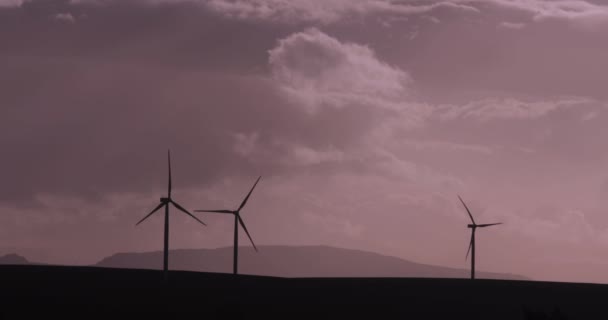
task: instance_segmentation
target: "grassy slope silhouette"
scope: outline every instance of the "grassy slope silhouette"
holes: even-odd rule
[[[74,316],[104,318],[131,315],[193,314],[189,318],[224,318],[229,316],[292,319],[316,317],[359,317],[419,319],[535,319],[525,316],[524,310],[551,312],[557,308],[570,319],[606,319],[608,315],[603,303],[608,293],[608,286],[603,285],[504,280],[493,280],[393,278],[285,278],[177,271],[171,271],[168,283],[163,281],[162,271],[133,269],[28,265],[24,266],[0,265],[0,317],[21,318],[39,315],[58,317]]]
[[[126,315],[136,316],[169,314],[200,318],[251,317],[301,319],[315,317],[345,317],[423,319],[607,319],[608,314],[603,301],[608,294],[608,285],[510,280],[430,278],[388,278],[352,277],[342,274],[340,278],[324,277],[288,278],[229,274],[231,251],[230,247],[206,251],[226,255],[224,273],[171,271],[168,283],[163,281],[162,270],[31,265],[0,265],[0,318],[21,318],[39,315],[47,317],[68,316],[110,318]],[[298,265],[305,269],[315,264],[300,259],[311,258],[312,253],[320,260],[341,253],[341,259],[351,253],[351,258],[343,261],[342,267],[361,263],[361,259],[394,259],[402,263],[423,266],[395,258],[365,252],[327,247],[301,247],[307,254],[299,253],[283,258],[291,263],[280,268]],[[273,257],[276,252],[295,248],[280,246],[264,246],[261,251]],[[206,250],[176,250],[172,253],[172,266],[179,263],[180,253],[200,253]],[[159,269],[162,264],[162,252],[143,253],[154,258]],[[244,268],[251,268],[245,261],[253,258],[253,252],[242,256]],[[118,255],[102,260],[101,264],[111,265]]]

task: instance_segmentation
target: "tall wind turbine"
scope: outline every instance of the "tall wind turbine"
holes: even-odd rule
[[[171,195],[172,187],[171,165],[170,150],[168,150],[168,192],[167,197],[160,197],[160,204],[148,214],[138,222],[137,221],[136,226],[148,218],[157,211],[163,207],[164,207],[165,211],[164,232],[164,264],[163,262],[164,279],[167,280],[168,276],[168,262],[169,230],[169,204],[173,205],[176,208],[194,219],[200,223],[206,226],[204,222],[200,220],[193,215],[172,199]]]
[[[254,248],[256,252],[258,251],[252,239],[240,214],[240,212],[244,207],[261,177],[260,175],[256,181],[251,189],[240,205],[237,210],[194,210],[194,212],[200,212],[217,213],[230,214],[234,215],[234,241],[233,264],[233,274],[238,274],[238,229],[239,231],[238,225],[240,224],[246,233]]]
[[[501,224],[503,223],[480,224],[476,224],[476,223],[469,209],[465,203],[459,195],[458,197],[465,208],[473,224],[468,224],[468,228],[471,228],[472,233],[471,234],[471,238],[469,247],[467,251],[466,259],[468,257],[470,251],[472,256],[471,263],[471,280],[475,279],[475,232],[477,228],[482,228]]]

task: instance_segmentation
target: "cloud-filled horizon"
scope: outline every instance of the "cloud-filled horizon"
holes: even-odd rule
[[[0,0],[0,120],[0,143],[3,153],[0,190],[0,252],[16,251],[33,260],[86,265],[116,252],[158,250],[162,248],[161,218],[153,217],[135,229],[134,224],[155,206],[166,191],[166,150],[172,149],[174,198],[188,209],[236,207],[259,174],[263,177],[243,213],[256,244],[320,244],[367,250],[418,262],[468,269],[465,255],[469,239],[468,218],[456,195],[464,197],[479,223],[504,222],[503,226],[481,230],[477,234],[477,268],[483,271],[520,274],[539,280],[607,282],[608,219],[605,215],[608,191],[606,136],[608,63],[604,57],[608,44],[603,40],[608,29],[608,7],[600,1],[567,0],[482,0],[393,1],[383,0],[250,0]],[[204,227],[176,212],[171,219],[171,248],[208,248],[231,245],[232,221],[226,217],[196,214],[210,226]]]

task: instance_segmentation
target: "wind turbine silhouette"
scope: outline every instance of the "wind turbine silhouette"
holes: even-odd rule
[[[184,213],[188,215],[200,223],[206,226],[204,222],[200,220],[193,215],[172,199],[171,195],[172,187],[171,162],[170,154],[170,150],[168,150],[168,192],[167,197],[160,197],[160,204],[148,214],[138,222],[137,221],[136,226],[148,218],[161,208],[164,207],[165,209],[164,234],[164,264],[163,262],[164,279],[167,280],[168,276],[168,257],[169,235],[169,204],[171,204],[176,208]]]
[[[472,256],[471,263],[471,279],[474,280],[475,278],[475,234],[476,228],[482,228],[501,224],[503,223],[480,224],[476,224],[476,223],[469,209],[465,203],[458,194],[458,197],[465,208],[473,224],[468,224],[467,228],[471,228],[472,234],[471,232],[471,237],[470,244],[468,248],[466,257],[467,259],[470,251]]]
[[[238,225],[240,224],[246,233],[254,248],[256,252],[258,251],[241,217],[240,212],[244,207],[261,177],[260,175],[256,181],[251,189],[240,205],[237,210],[194,210],[194,212],[220,213],[229,214],[234,214],[234,240],[233,263],[233,274],[238,274]]]

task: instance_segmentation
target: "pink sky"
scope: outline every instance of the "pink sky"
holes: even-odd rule
[[[166,149],[173,149],[174,198],[189,209],[236,207],[258,175],[263,176],[243,215],[257,244],[322,244],[373,251],[423,263],[469,268],[464,258],[469,238],[468,219],[457,198],[458,193],[467,201],[479,223],[504,222],[503,226],[478,231],[478,270],[515,273],[541,280],[599,282],[608,283],[608,174],[607,165],[608,49],[608,7],[599,1],[499,0],[390,1],[386,0],[249,0],[28,1],[0,0],[0,145],[2,152],[0,199],[0,252],[19,252],[31,260],[75,264],[93,263],[115,252],[161,250],[162,244],[160,215],[135,228],[133,224],[154,207],[166,187]],[[223,217],[198,215],[210,225],[205,228],[177,213],[172,219],[171,248],[208,248],[231,245],[232,221]]]

